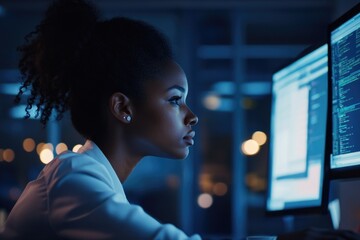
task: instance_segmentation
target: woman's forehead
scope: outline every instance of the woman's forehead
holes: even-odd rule
[[[184,72],[180,66],[177,63],[173,62],[168,63],[170,64],[165,65],[163,72],[157,79],[153,81],[149,81],[148,85],[147,83],[147,88],[153,89],[156,88],[162,91],[168,91],[172,89],[176,89],[180,90],[185,93],[187,93],[188,89],[188,84],[186,76]]]

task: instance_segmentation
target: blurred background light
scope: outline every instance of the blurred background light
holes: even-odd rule
[[[3,160],[7,162],[11,162],[13,161],[15,157],[15,153],[12,149],[8,148],[9,149],[5,149],[2,154],[2,156]]]
[[[35,141],[31,138],[27,138],[25,139],[24,139],[23,143],[23,147],[26,152],[32,152],[35,148]]]
[[[53,160],[54,156],[53,151],[47,148],[43,148],[41,151],[39,157],[40,155],[40,161],[45,164],[47,164]]]
[[[263,132],[261,131],[257,131],[253,133],[252,138],[254,140],[261,146],[266,143],[267,139],[267,135]]]
[[[254,140],[253,139],[249,139],[244,142],[243,143],[241,146],[241,151],[246,155],[254,155],[259,152],[260,147],[258,143]]]
[[[213,203],[213,199],[211,195],[207,193],[203,193],[199,195],[197,201],[198,205],[202,208],[207,208],[211,207],[211,206]]]
[[[53,144],[49,143],[47,143],[43,145],[41,150],[46,149],[50,149],[48,150],[54,151],[54,149]]]
[[[16,119],[20,119],[24,118],[26,113],[25,110],[27,105],[18,105],[11,108],[9,113],[11,117]],[[34,105],[32,108],[28,110],[30,114],[30,118],[28,119],[35,119],[36,112],[36,108]]]
[[[41,151],[42,150],[43,146],[45,143],[43,142],[41,142],[37,144],[36,151],[39,156]]]
[[[55,150],[56,148],[56,153],[59,154],[62,152],[67,151],[68,149],[67,145],[64,143],[59,143],[59,145],[58,143],[56,147]]]
[[[227,81],[220,81],[222,82],[217,82],[213,84],[212,88],[214,91],[215,92],[220,95],[233,95],[235,92],[235,84],[233,82]]]
[[[4,83],[0,84],[0,93],[8,95],[17,95],[21,86],[21,84],[19,83]],[[28,91],[25,91],[24,94],[28,94]]]
[[[81,144],[76,144],[78,145],[75,145],[72,149],[73,152],[77,152],[82,146]]]
[[[220,104],[220,100],[219,96],[218,96],[214,94],[210,94],[206,96],[205,96],[203,100],[203,103],[206,108],[210,110],[215,110],[219,108]]]
[[[241,90],[244,95],[255,96],[267,95],[271,93],[271,83],[270,81],[268,82],[249,82],[242,84],[241,89]]]
[[[228,190],[228,188],[226,184],[222,182],[217,182],[219,183],[214,184],[213,189],[213,193],[218,196],[222,196],[226,194]]]
[[[199,182],[200,188],[203,192],[211,192],[212,188],[213,188],[213,184],[211,179],[211,175],[207,173],[202,173],[200,176]]]
[[[267,81],[259,81],[255,82],[245,82],[241,84],[240,91],[245,95],[254,96],[269,95],[271,92],[271,82]],[[215,93],[215,94],[224,95],[231,95],[235,94],[236,86],[234,82],[226,81],[221,81],[213,84],[212,88]]]
[[[230,98],[220,97],[216,95],[212,94],[208,94],[210,95],[205,96],[203,100],[203,103],[206,108],[210,110],[222,111],[226,112],[233,111],[234,107],[233,100]]]
[[[266,189],[266,186],[267,184],[265,179],[260,177],[255,173],[248,173],[246,176],[246,185],[254,191],[262,191]]]
[[[233,111],[234,107],[234,103],[232,97],[235,92],[235,84],[232,82],[226,81],[223,81],[212,84],[212,92],[209,92],[203,99],[203,104],[206,108],[210,110],[223,111]],[[249,82],[242,84],[240,89],[244,95],[250,96],[269,95],[271,91],[271,82]],[[245,109],[249,109],[254,108],[254,102],[249,97],[245,97],[241,102],[241,106]]]

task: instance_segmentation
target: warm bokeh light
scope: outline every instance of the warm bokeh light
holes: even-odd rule
[[[25,139],[24,139],[23,143],[23,147],[26,152],[32,152],[35,148],[35,141],[31,138],[27,138]]]
[[[213,199],[211,195],[206,193],[204,193],[199,195],[197,201],[198,205],[202,208],[208,208],[212,205],[213,201]]]
[[[51,161],[53,160],[54,156],[53,151],[47,148],[43,148],[45,149],[42,149],[39,155],[40,157],[40,161],[45,164],[47,164]]]
[[[250,140],[246,140],[241,146],[241,151],[246,155],[254,155],[259,152],[260,147],[258,143],[255,140],[251,139]]]
[[[41,150],[46,149],[50,149],[48,150],[54,151],[54,147],[53,144],[49,143],[47,143],[43,145]]]
[[[41,155],[40,154],[41,150],[42,150],[45,143],[43,142],[41,142],[37,144],[36,150],[37,154]]]
[[[228,188],[226,184],[221,182],[216,183],[213,187],[213,190],[214,194],[218,196],[222,196],[226,194],[228,190]]]
[[[11,149],[5,149],[2,154],[2,157],[4,161],[8,162],[12,162],[14,160],[15,156],[15,154],[13,150]]]
[[[267,184],[265,179],[258,176],[257,174],[253,173],[248,173],[246,176],[246,185],[254,191],[262,191],[266,189]]]
[[[202,173],[200,176],[199,180],[199,184],[200,188],[203,192],[211,192],[211,191],[213,187],[212,178],[211,180],[211,175],[207,173]]]
[[[215,95],[210,95],[206,96],[203,100],[203,103],[206,108],[211,110],[215,110],[219,108],[220,104],[220,100],[219,96]]]
[[[267,139],[267,135],[263,132],[261,131],[257,131],[253,133],[252,138],[252,139],[256,141],[260,146],[266,143]]]
[[[59,145],[58,143],[56,147],[55,150],[56,148],[56,153],[59,154],[62,152],[67,151],[68,149],[67,145],[64,143],[59,143]]]
[[[78,144],[74,146],[72,150],[73,152],[77,152],[82,146],[81,144]]]

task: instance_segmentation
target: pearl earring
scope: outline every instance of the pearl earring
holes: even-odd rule
[[[130,119],[132,119],[130,115],[126,115],[128,116],[124,116],[124,119],[129,122],[132,120]]]

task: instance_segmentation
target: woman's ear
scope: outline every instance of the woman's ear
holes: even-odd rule
[[[110,108],[111,112],[115,118],[122,122],[126,124],[130,123],[132,119],[132,107],[130,103],[131,102],[129,98],[124,94],[120,92],[113,93],[110,99]]]

